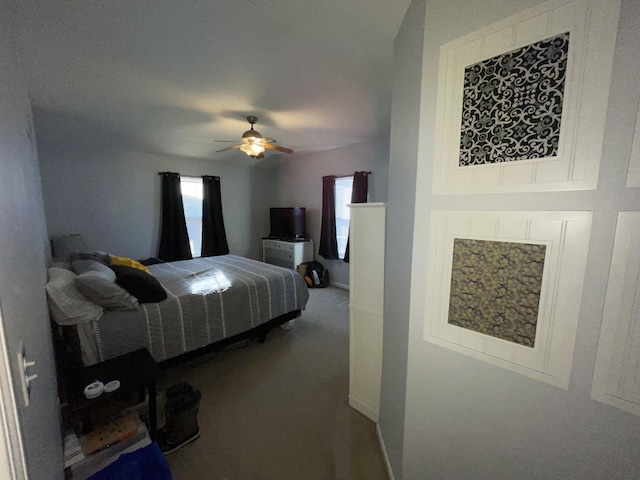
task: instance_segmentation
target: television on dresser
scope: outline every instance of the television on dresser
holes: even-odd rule
[[[306,209],[303,207],[286,207],[282,208],[270,208],[270,231],[269,238],[281,240],[302,241],[307,240],[306,219]]]

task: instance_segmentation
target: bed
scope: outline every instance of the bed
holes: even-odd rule
[[[219,349],[229,344],[251,336],[265,337],[271,328],[296,318],[306,306],[309,294],[305,281],[298,272],[288,269],[233,255],[225,255],[148,265],[149,272],[162,286],[168,295],[164,301],[153,303],[141,303],[136,310],[104,310],[99,319],[75,325],[74,329],[84,365],[90,365],[145,347],[158,363],[173,364],[201,354]]]

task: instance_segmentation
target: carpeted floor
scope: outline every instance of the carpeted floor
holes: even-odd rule
[[[202,401],[198,418],[201,438],[166,457],[176,480],[315,480],[354,479],[371,480],[386,479],[385,467],[376,437],[375,424],[348,406],[348,292],[331,287],[324,289],[311,289],[307,309],[290,330],[277,328],[270,334],[265,344],[251,342],[244,347],[220,353],[215,358],[196,366],[183,365],[169,370],[160,381],[160,388],[186,380],[202,392]]]

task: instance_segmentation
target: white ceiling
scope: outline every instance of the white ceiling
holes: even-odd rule
[[[21,51],[36,119],[37,134],[40,142],[75,144],[103,148],[120,148],[163,154],[222,160],[244,155],[237,150],[214,153],[229,144],[214,143],[214,139],[237,140],[247,128],[246,115],[258,116],[257,130],[301,154],[369,141],[380,135],[387,135],[389,126],[393,41],[411,0],[13,0],[18,14],[18,47]]]

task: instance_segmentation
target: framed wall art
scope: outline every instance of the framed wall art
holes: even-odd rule
[[[427,280],[427,308],[424,321],[424,340],[563,388],[568,387],[592,218],[592,212],[538,212],[434,211],[431,218]]]
[[[638,375],[640,363],[640,251],[638,244],[640,237],[640,212],[619,212],[618,217],[613,252],[607,286],[604,310],[591,395],[594,399],[640,416],[640,379]]]
[[[595,189],[597,183],[619,11],[619,0],[579,0],[575,1],[551,1],[444,45],[440,49],[434,168],[434,194],[493,193]]]

